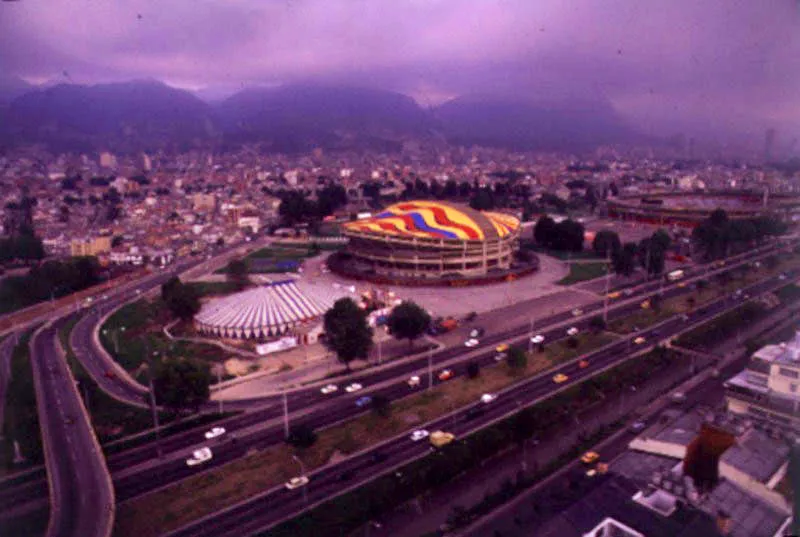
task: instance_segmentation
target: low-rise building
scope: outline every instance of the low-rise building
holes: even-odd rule
[[[725,383],[727,408],[730,412],[775,424],[779,426],[800,430],[800,357],[800,331],[793,340],[779,345],[768,345],[756,351],[745,369]]]

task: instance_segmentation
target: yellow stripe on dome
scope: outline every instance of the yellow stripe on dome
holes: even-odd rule
[[[485,235],[482,229],[475,223],[473,219],[462,212],[450,206],[441,204],[436,202],[424,201],[414,201],[413,204],[419,207],[432,208],[436,208],[442,210],[450,221],[469,228],[473,230],[478,236],[478,240],[485,239]],[[448,226],[441,226],[434,221],[432,213],[424,212],[425,219],[429,224],[433,224],[437,227],[443,227],[455,233],[461,238],[466,240],[470,239],[463,230]]]

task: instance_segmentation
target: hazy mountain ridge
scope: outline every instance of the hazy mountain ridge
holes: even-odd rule
[[[304,152],[314,148],[395,151],[407,140],[429,140],[443,135],[453,144],[501,146],[517,149],[572,149],[625,140],[633,134],[608,103],[598,102],[535,104],[528,101],[489,96],[465,96],[449,101],[430,111],[422,108],[411,97],[398,93],[374,89],[304,85],[245,89],[215,105],[210,105],[189,92],[154,81],[135,81],[122,83],[85,86],[63,84],[29,92],[13,100],[0,118],[5,144],[42,142],[59,151],[82,151],[104,149],[119,151],[149,150],[162,147],[184,149],[190,146],[260,142],[267,148],[281,152]]]

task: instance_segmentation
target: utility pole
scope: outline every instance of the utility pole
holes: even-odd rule
[[[377,339],[378,357],[378,365],[381,365],[382,361],[382,345],[380,335],[379,333],[376,338]]]
[[[607,251],[606,268],[606,274],[604,302],[603,317],[603,322],[607,324],[609,292],[611,269],[610,264],[610,253],[611,252]]]
[[[429,389],[430,391],[433,386],[433,377],[432,358],[433,348],[430,348],[428,354],[428,391]]]
[[[220,365],[216,368],[217,374],[217,385],[219,388],[221,381],[221,367],[224,367]],[[219,405],[219,415],[223,414],[223,400],[221,397],[218,399]]]
[[[284,428],[285,438],[289,438],[289,422],[288,407],[287,390],[286,385],[284,385],[283,394],[283,400],[284,422]]]
[[[305,477],[306,473],[305,468],[302,462],[297,456],[293,455],[292,454],[292,458],[300,465],[301,472],[301,476]],[[304,503],[307,503],[307,488],[308,487],[304,486],[300,488],[302,488],[303,498]]]
[[[530,355],[533,351],[533,337],[534,321],[532,317],[530,320],[529,339],[528,352]]]
[[[160,441],[160,431],[157,407],[154,393],[153,376],[153,360],[150,355],[147,344],[145,348],[147,353],[149,365],[148,370],[149,394],[149,398],[151,409],[154,426],[156,449],[159,460],[163,456]],[[153,356],[157,356],[158,353],[154,351]]]

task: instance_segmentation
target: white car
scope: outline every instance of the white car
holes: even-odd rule
[[[418,387],[421,383],[420,377],[415,375],[415,376],[410,377],[407,383],[410,388]]]
[[[193,452],[192,457],[186,460],[186,464],[191,467],[192,466],[198,465],[208,461],[212,459],[213,455],[211,449],[207,447],[203,447]]]
[[[465,346],[470,348],[475,347],[479,344],[479,340],[474,338],[469,338],[464,344]]]
[[[320,389],[322,394],[327,395],[335,392],[338,390],[338,386],[337,386],[333,384],[329,384],[325,386]]]
[[[345,390],[348,393],[352,393],[360,390],[363,388],[362,384],[358,383],[352,383],[346,387]]]
[[[430,433],[426,430],[422,429],[413,431],[410,437],[410,439],[415,442],[422,440],[428,437]]]
[[[577,317],[583,314],[583,310],[579,308],[575,308],[571,312],[573,316]]]
[[[296,489],[305,485],[309,482],[309,478],[306,476],[301,476],[297,477],[294,477],[284,484],[287,490],[292,490]]]
[[[222,427],[214,427],[205,433],[205,438],[208,440],[216,438],[221,436],[226,433],[226,429]]]
[[[539,335],[534,336],[529,340],[533,343],[536,344],[540,344],[544,342],[545,338],[543,335],[539,334]]]
[[[574,336],[578,334],[579,332],[578,328],[574,327],[570,327],[566,332],[568,336]]]
[[[490,393],[486,393],[481,396],[481,402],[485,404],[491,403],[492,402],[496,400],[498,396],[495,394]]]

